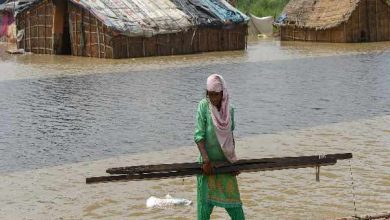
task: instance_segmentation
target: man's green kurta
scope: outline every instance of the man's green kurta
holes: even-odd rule
[[[198,212],[210,206],[217,206],[225,208],[233,208],[242,206],[236,176],[229,174],[218,174],[209,176],[203,175],[197,175],[198,201]],[[209,109],[209,100],[205,98],[201,100],[198,106],[196,118],[196,125],[194,137],[195,142],[197,143],[203,139],[205,142],[205,146],[210,162],[227,161],[219,143],[214,129],[215,129]],[[231,120],[231,130],[234,131],[234,109],[230,106]],[[201,164],[202,158],[200,155],[199,161]]]

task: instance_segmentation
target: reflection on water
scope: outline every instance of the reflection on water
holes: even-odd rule
[[[389,171],[390,121],[388,117],[390,109],[390,42],[358,44],[316,44],[304,42],[283,42],[267,40],[248,43],[248,51],[238,51],[180,56],[117,60],[64,56],[34,55],[30,54],[15,56],[4,53],[5,45],[0,45],[0,172],[1,219],[56,219],[63,216],[67,219],[194,219],[195,207],[167,210],[149,210],[144,208],[144,200],[151,195],[162,196],[166,193],[195,200],[195,182],[191,178],[145,182],[105,184],[93,186],[84,186],[84,177],[101,174],[107,167],[162,162],[169,163],[195,160],[197,153],[192,140],[194,113],[198,101],[204,96],[205,80],[210,73],[222,73],[228,82],[236,112],[236,134],[240,143],[240,155],[252,158],[346,152],[354,152],[353,168],[356,184],[356,194],[360,202],[357,207],[360,214],[390,210]],[[242,194],[248,219],[264,218],[271,219],[320,219],[354,214],[351,194],[349,164],[344,161],[333,167],[323,168],[321,184],[314,182],[314,171],[308,170],[268,172],[240,175]],[[217,208],[213,218],[222,220],[227,215]],[[91,162],[103,158],[112,158],[101,161]]]
[[[311,168],[250,173],[242,173],[238,178],[242,198],[247,219],[287,219],[296,220],[307,219],[311,220],[326,219],[354,215],[352,184],[353,178],[357,215],[379,213],[390,210],[390,173],[388,156],[390,152],[390,138],[389,134],[390,116],[384,116],[370,119],[339,123],[271,134],[253,136],[237,140],[238,155],[243,158],[308,155],[330,153],[353,152],[354,158],[350,161],[341,160],[332,166],[321,167],[320,182],[315,182],[315,170]],[[188,207],[174,207],[166,209],[146,209],[146,199],[152,195],[160,197],[168,193],[174,196],[189,199],[196,203],[196,181],[194,177],[161,180],[107,183],[92,185],[85,185],[85,177],[105,175],[104,170],[111,167],[156,163],[186,162],[195,160],[198,154],[195,145],[168,150],[117,157],[98,161],[92,161],[42,169],[4,174],[0,177],[1,219],[144,219],[194,219],[196,215],[196,204]],[[211,219],[229,219],[222,208],[216,208]],[[353,172],[351,179],[350,164]]]
[[[261,41],[256,44],[250,44],[247,52],[233,52],[126,60],[108,60],[66,56],[34,55],[11,56],[3,55],[1,66],[3,79],[0,84],[0,171],[4,172],[37,168],[48,166],[102,158],[117,155],[167,149],[192,144],[194,113],[198,101],[204,96],[205,80],[210,73],[218,72],[223,74],[229,84],[237,117],[237,133],[238,137],[313,126],[389,114],[390,98],[389,52],[384,52],[388,43],[376,44],[359,44],[344,51],[343,55],[331,56],[321,56],[326,52],[333,55],[334,44],[323,44],[322,47],[311,44],[293,43],[280,46],[278,41]],[[371,46],[370,53],[354,53],[360,50],[359,45],[364,48]],[[308,55],[307,51],[309,47],[313,48],[312,54],[320,51],[317,56]],[[269,59],[263,59],[256,56],[269,52]],[[273,59],[272,56],[281,57],[286,56],[282,59]]]
[[[132,59],[103,59],[82,57],[53,55],[30,54],[24,55],[10,55],[5,52],[7,45],[0,42],[0,69],[1,71],[0,80],[10,80],[22,78],[79,75],[102,73],[124,72],[128,72],[148,70],[158,70],[164,68],[174,68],[201,65],[210,64],[226,64],[250,62],[255,62],[302,58],[309,57],[362,54],[373,53],[382,53],[390,51],[390,42],[382,42],[355,44],[342,44],[299,42],[296,41],[282,42],[271,39],[248,42],[248,51],[232,51],[212,53],[208,53],[180,56],[156,57],[152,57]]]

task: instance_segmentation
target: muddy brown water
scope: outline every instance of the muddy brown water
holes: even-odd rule
[[[207,75],[216,72],[223,74],[228,82],[236,112],[236,134],[238,141],[238,153],[241,158],[255,158],[353,152],[354,158],[350,161],[340,161],[334,166],[321,168],[321,182],[316,182],[314,169],[285,170],[243,174],[238,177],[247,219],[327,219],[355,214],[353,202],[355,196],[357,214],[377,213],[390,210],[390,110],[390,42],[359,44],[316,44],[297,42],[282,43],[273,39],[251,42],[247,51],[199,54],[195,55],[118,60],[110,60],[65,56],[33,55],[29,54],[15,56],[4,53],[6,45],[0,45],[0,195],[0,219],[195,219],[196,206],[161,209],[146,209],[145,200],[152,195],[162,197],[169,193],[173,196],[196,200],[195,178],[184,178],[150,181],[84,185],[85,176],[103,175],[106,168],[115,166],[194,161],[198,155],[192,140],[194,113],[197,103],[204,95],[204,85]],[[216,208],[212,219],[227,219],[225,212]]]

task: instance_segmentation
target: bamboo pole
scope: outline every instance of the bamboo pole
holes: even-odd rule
[[[386,213],[378,214],[376,214],[360,216],[353,216],[340,218],[334,219],[332,220],[366,220],[383,219],[389,219],[390,217],[390,212]]]
[[[175,170],[182,169],[195,169],[199,168],[199,163],[195,162],[193,163],[166,164],[150,165],[145,165],[125,167],[111,168],[107,169],[106,172],[112,174],[125,174],[131,172],[137,173],[148,172],[158,172]],[[245,164],[264,163],[275,163],[283,161],[291,161],[295,160],[306,161],[311,161],[315,160],[319,158],[318,156],[302,156],[298,157],[289,157],[273,158],[251,159],[247,159],[236,161],[235,165]],[[350,152],[345,154],[330,154],[323,156],[326,158],[344,159],[348,159],[352,158],[352,154]],[[216,167],[230,166],[230,163],[223,162],[215,164]]]
[[[371,40],[371,36],[370,23],[369,23],[370,21],[369,16],[370,18],[369,13],[369,11],[368,6],[369,8],[368,0],[366,0],[366,9],[365,7],[366,11],[366,24],[367,32],[368,32],[367,34],[368,38],[367,36],[367,41],[370,42]]]
[[[44,5],[44,54],[46,54],[46,13],[47,15],[46,8],[47,3],[45,0]]]
[[[376,40],[374,41],[379,41],[378,32],[378,6],[377,4],[378,0],[375,0],[375,12],[376,26]]]
[[[77,43],[78,39],[77,35],[78,29],[77,19],[78,15],[78,10],[75,14],[75,33],[74,31],[75,35],[75,46],[76,56],[78,56],[78,49],[79,51],[78,41]],[[79,9],[78,7],[77,9]]]
[[[103,39],[104,51],[104,58],[106,58],[106,53],[107,55],[106,51],[106,47],[105,34],[105,26],[106,25],[102,24],[103,35],[102,35],[103,37],[102,41]]]
[[[228,47],[230,51],[232,47],[231,37],[231,33],[229,30],[228,35]]]
[[[142,39],[143,53],[144,58],[146,55],[145,41],[145,40],[144,36]]]
[[[222,47],[221,45],[222,41],[220,41],[221,37],[221,33],[222,32],[218,31],[218,41],[217,39],[218,45],[218,50],[220,51]]]
[[[98,57],[101,58],[100,43],[100,37],[99,26],[99,22],[95,17],[96,23],[97,38],[98,42]]]
[[[126,42],[127,54],[127,58],[131,57],[130,56],[129,51],[129,38],[130,37],[126,36]]]
[[[222,162],[213,164],[214,169],[214,173],[218,174],[221,173],[229,173],[238,171],[247,172],[253,172],[270,170],[293,169],[311,167],[317,167],[321,166],[334,165],[338,159],[348,159],[352,158],[352,153],[347,153],[345,154],[329,154],[321,157],[317,156],[285,157],[281,158],[268,158],[245,160],[240,160],[233,164],[226,162]],[[204,173],[203,172],[200,163],[193,163],[169,164],[147,165],[127,167],[111,168],[105,172],[112,174],[119,174],[119,175],[92,177],[86,179],[86,184],[111,181],[123,181],[149,179],[157,179],[161,178],[190,176]]]
[[[346,43],[347,42],[346,31],[346,22],[344,22],[344,42]]]
[[[91,17],[91,13],[92,12],[88,11],[88,15],[89,27],[89,56],[92,57],[92,36],[91,31],[92,33],[91,29],[92,25]]]
[[[303,160],[290,160],[282,161],[274,163],[257,163],[241,164],[218,167],[213,168],[213,173],[217,174],[230,173],[239,171],[244,172],[250,172],[265,171],[287,169],[292,169],[333,165],[338,161],[334,158],[325,158],[323,159],[318,159],[313,161]],[[92,177],[86,179],[87,184],[93,183],[113,181],[125,181],[136,180],[157,179],[173,177],[182,177],[198,175],[203,173],[199,163],[196,169],[190,169],[176,170],[169,172],[136,173],[117,175],[108,176]]]
[[[37,25],[35,25],[37,28],[37,52],[39,55],[40,51],[40,41],[39,43],[40,36],[39,32],[40,16],[38,12],[39,7],[38,7],[35,9],[37,21]]]
[[[25,31],[24,36],[24,50],[26,50],[27,45],[27,41],[26,43],[27,40],[26,35],[27,35],[27,31]],[[25,30],[27,27],[27,17],[25,13],[24,16],[24,21],[25,19],[24,25]]]
[[[31,41],[31,20],[30,11],[27,12],[28,16],[28,19],[29,23],[28,21],[29,25],[29,52],[33,52],[32,51],[31,47],[32,49]]]

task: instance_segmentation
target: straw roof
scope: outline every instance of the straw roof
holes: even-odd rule
[[[250,19],[245,15],[230,5],[224,0],[68,0],[71,2],[89,11],[107,26],[114,29],[127,36],[137,36],[150,37],[159,34],[175,33],[187,30],[196,26],[203,26],[212,27],[216,26],[223,27],[228,20],[235,24],[245,23]],[[16,11],[18,13],[22,12],[45,0],[24,0],[30,3],[19,6]]]
[[[361,0],[291,0],[286,6],[283,11],[283,13],[287,14],[287,18],[284,24],[293,24],[300,27],[312,28],[318,30],[328,29],[339,25],[349,19],[352,13],[356,8]]]

